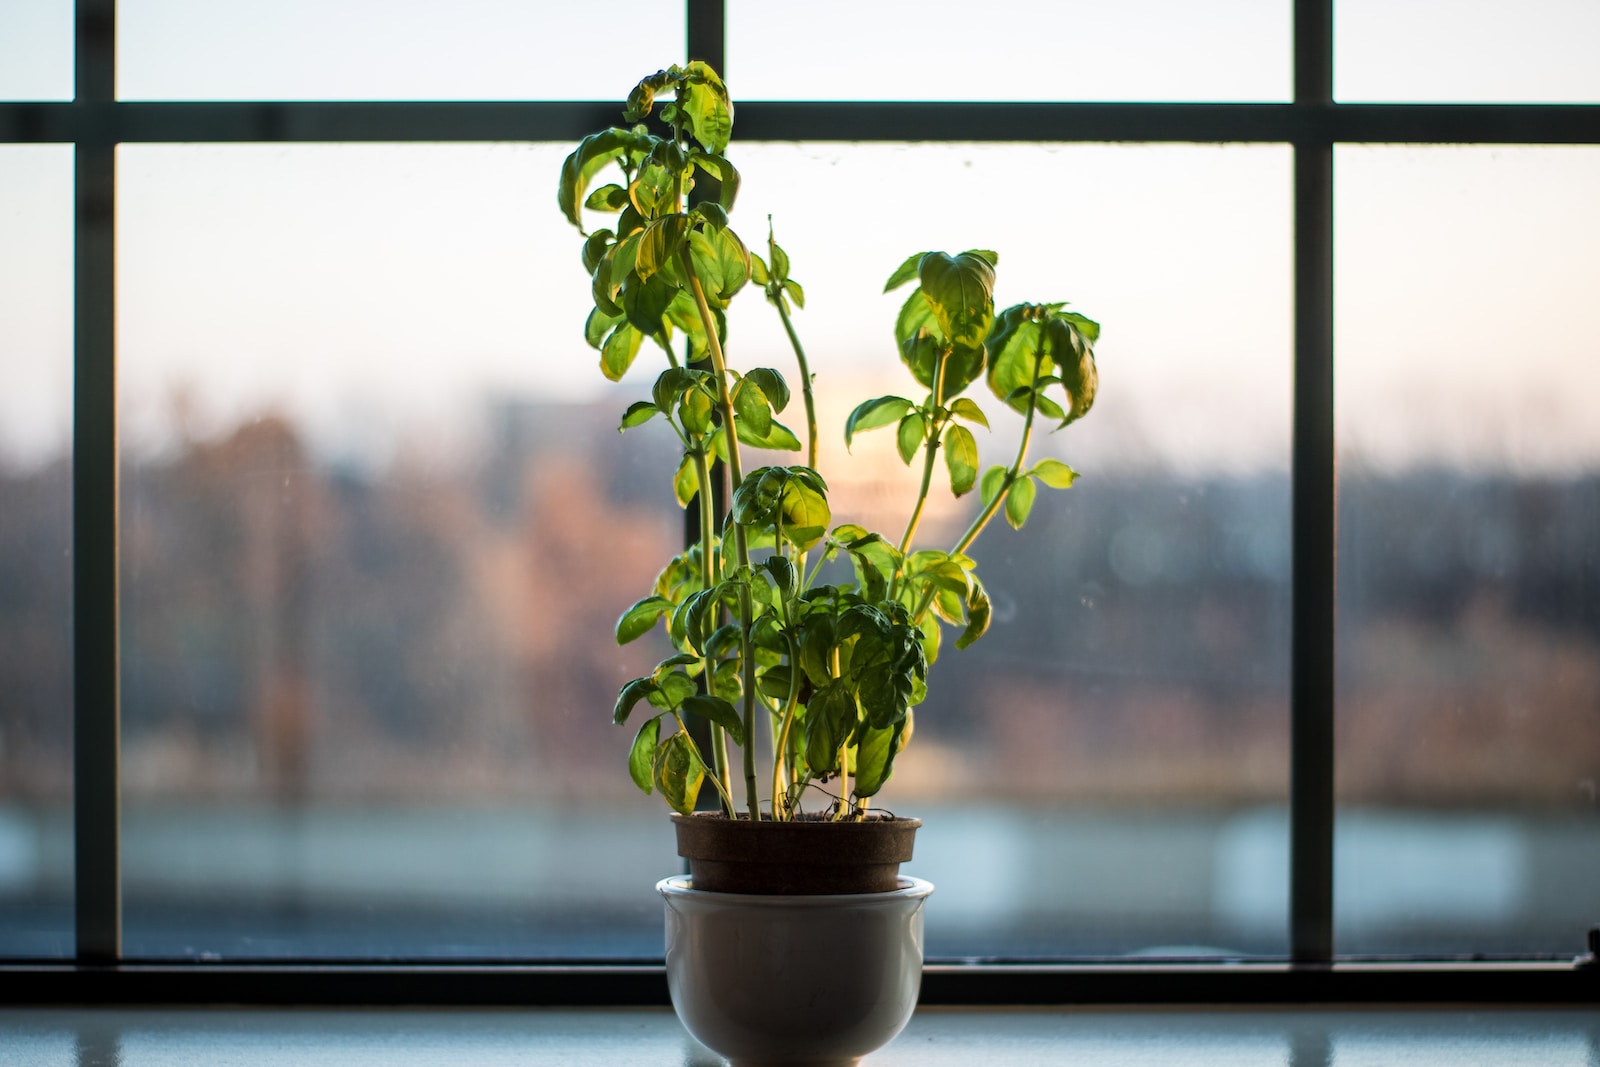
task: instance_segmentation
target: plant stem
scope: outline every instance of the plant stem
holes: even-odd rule
[[[951,554],[963,554],[986,526],[1003,503],[1012,487],[1020,476],[1029,446],[1037,407],[1037,398],[1035,394],[1030,401],[1016,458],[1012,465],[1006,472],[1002,486],[995,496],[977,517],[952,549]]]
[[[848,771],[848,733],[840,745],[838,759],[839,796],[836,809],[832,821],[842,821],[845,813],[849,806]],[[840,649],[836,645],[830,649],[829,660],[829,674],[831,679],[836,680],[841,676]]]
[[[786,782],[786,759],[790,734],[797,708],[801,677],[798,647],[791,633],[788,639],[791,670],[790,689],[781,719],[781,728],[776,737],[775,744],[773,778],[773,812],[775,818],[788,818],[790,814],[789,788],[792,783]],[[781,794],[784,798],[781,815],[778,798]]]
[[[694,266],[689,244],[686,239],[680,250],[680,259],[704,329],[718,387],[718,404],[721,414],[732,489],[736,493],[742,482],[742,466],[734,411],[728,384],[728,372],[716,325]],[[747,811],[752,822],[760,822],[760,808],[757,793],[754,745],[755,721],[755,665],[751,634],[753,607],[748,587],[742,587],[740,592],[741,660],[743,671],[744,704],[743,715],[745,742],[742,749]],[[734,522],[733,527],[736,560],[741,571],[749,566],[748,547],[744,527]]]
[[[703,447],[697,447],[693,452],[697,480],[701,543],[701,574],[702,588],[710,589],[715,582],[713,552],[713,525],[714,521],[710,467]],[[714,721],[711,725],[711,736],[714,778],[723,797],[726,814],[731,818],[736,814],[731,798],[731,782],[725,729]],[[711,693],[713,689],[714,663],[710,655],[702,655],[703,676],[706,692]]]
[[[925,447],[925,457],[920,487],[916,503],[899,547],[902,556],[908,553],[921,519],[931,488],[931,481],[936,464],[938,441],[936,436],[930,438]]]
[[[922,517],[931,488],[931,482],[937,459],[940,424],[936,423],[930,428],[925,450],[925,457],[920,487],[915,505],[900,544],[899,550],[902,560],[891,584],[890,600],[897,599],[904,566],[904,558],[909,552]],[[942,391],[945,367],[949,354],[948,347],[941,355],[935,369],[933,387],[930,397],[932,409],[937,410],[942,406]]]
[[[803,348],[792,322],[785,296],[780,292],[774,302],[798,363],[807,425],[807,466],[814,470],[818,469],[818,429],[815,408],[812,378]]]

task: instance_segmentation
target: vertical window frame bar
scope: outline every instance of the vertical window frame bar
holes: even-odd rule
[[[691,60],[697,59],[705,61],[726,79],[726,16],[724,0],[686,0],[686,44],[687,58]]]
[[[115,0],[75,0],[75,112],[89,120],[78,123],[75,154],[73,458],[73,704],[74,898],[76,959],[81,963],[114,963],[121,957],[120,776],[119,483],[115,330],[115,132],[90,117],[111,110],[115,97]]]
[[[1294,107],[1304,120],[1294,144],[1294,373],[1291,459],[1292,495],[1289,946],[1292,961],[1325,965],[1333,960],[1335,937],[1333,912],[1335,623],[1337,486],[1334,428],[1333,313],[1333,0],[1296,0],[1294,10]]]

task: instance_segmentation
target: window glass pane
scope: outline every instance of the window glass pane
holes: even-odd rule
[[[729,0],[727,7],[728,80],[736,99],[848,100],[1131,101],[1283,101],[1291,97],[1291,5],[1274,0],[1233,0],[1203,5],[1156,0],[1105,4],[1032,0],[996,0],[978,7],[953,0],[922,0],[916,3],[852,3],[847,0],[817,0],[800,8],[752,0]]]
[[[1287,464],[1289,376],[1289,152],[1277,146],[735,144],[729,151],[743,175],[734,225],[759,249],[768,212],[807,298],[796,320],[818,378],[824,468],[836,521],[857,521],[900,538],[917,479],[898,459],[890,430],[860,435],[846,456],[841,425],[858,401],[917,389],[895,355],[892,323],[907,290],[881,296],[885,278],[909,254],[933,247],[998,251],[998,305],[1063,298],[1102,323],[1100,396],[1088,420],[1038,441],[1034,455],[1061,457],[1084,475],[1070,492],[1043,491],[1023,532],[996,524],[974,546],[983,579],[998,608],[991,632],[969,650],[943,652],[882,805],[924,818],[910,871],[938,885],[926,916],[930,955],[1045,955],[1155,951],[1283,952],[1286,920]],[[743,366],[793,366],[781,327],[769,306],[750,300],[730,311],[730,359]],[[977,503],[934,494],[918,543],[948,547],[974,515]],[[990,412],[995,432],[978,434],[982,465],[1007,461],[1018,440],[1014,423],[981,385],[970,392]],[[893,206],[864,216],[860,207],[888,188]],[[1049,196],[1026,195],[1034,175],[1049,175]]]
[[[385,0],[279,0],[273,3],[214,3],[207,0],[120,0],[118,7],[118,96],[140,100],[613,99],[618,90],[607,70],[653,70],[682,59],[685,50],[683,13],[636,0],[619,0],[605,6],[607,20],[648,27],[648,31],[598,34],[594,9],[584,4],[531,4],[517,0],[457,0],[449,4]]]
[[[1584,0],[1339,0],[1335,4],[1335,96],[1345,102],[1398,102],[1600,103],[1600,5]]]
[[[1548,952],[1571,956],[1581,951],[1600,871],[1600,658],[1600,427],[1589,400],[1600,387],[1600,359],[1588,312],[1600,278],[1600,149],[1528,147],[1349,147],[1337,151],[1338,425],[1340,440],[1338,935],[1341,952]]]
[[[615,689],[662,653],[613,644],[610,627],[682,534],[669,486],[674,444],[616,435],[616,420],[657,371],[643,357],[622,388],[605,386],[580,335],[589,300],[574,234],[544,198],[568,146],[152,146],[122,149],[119,270],[129,462],[124,477],[126,894],[130,953],[654,956],[662,943],[654,879],[679,868],[660,801],[638,795],[623,769],[628,737],[608,724]],[[1101,399],[1091,420],[1039,446],[1086,473],[1080,488],[1043,496],[1025,533],[994,529],[979,546],[998,621],[984,643],[949,658],[883,803],[927,821],[911,870],[941,886],[928,926],[932,955],[1283,951],[1285,908],[1289,152],[1279,147],[745,145],[734,152],[745,178],[735,221],[755,247],[769,209],[808,294],[799,324],[821,379],[835,515],[903,523],[905,474],[883,434],[862,438],[848,467],[834,442],[851,403],[901,385],[889,335],[898,300],[875,294],[899,260],[932,244],[999,250],[1002,302],[1065,297],[1104,322]],[[790,366],[779,324],[750,293],[729,317],[734,364]],[[917,173],[898,209],[867,227],[842,228],[864,188]],[[1061,174],[1044,204],[992,192],[1021,173]],[[953,531],[967,508],[942,503],[925,520],[931,537]],[[592,552],[594,540],[619,536],[632,567]],[[982,454],[995,460],[1016,431],[998,429]],[[1228,330],[1196,329],[1226,314]]]
[[[71,0],[8,0],[0,8],[0,101],[70,100],[74,95],[74,64],[73,5]]]
[[[621,450],[615,402],[595,403],[594,359],[580,332],[589,287],[550,191],[568,146],[242,146],[124,146],[119,167],[119,299],[124,390],[124,867],[126,947],[131,955],[658,956],[662,921],[653,881],[679,867],[663,818],[622,773],[629,738],[609,723],[617,687],[646,668],[655,649],[616,649],[611,625],[681,538],[682,521],[668,485],[639,469],[636,449]],[[590,538],[616,528],[624,547],[605,559],[587,551]]]
[[[0,145],[0,259],[0,956],[65,956],[73,954],[72,762],[71,507],[73,156],[70,146]]]

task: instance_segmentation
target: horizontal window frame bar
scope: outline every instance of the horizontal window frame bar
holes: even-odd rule
[[[1502,963],[1392,963],[1358,962],[1313,965],[1251,962],[1190,964],[990,964],[930,963],[923,971],[920,1003],[925,1006],[1191,1005],[1196,1004],[1285,1005],[1600,1004],[1600,970],[1590,962],[1515,961]],[[664,967],[659,963],[570,965],[486,964],[124,963],[100,966],[44,963],[0,965],[0,1001],[14,1005],[185,1005],[227,1003],[319,1007],[378,1005],[397,1006],[641,1007],[670,1005]]]
[[[739,104],[737,122],[740,141],[953,142],[1417,143],[1564,144],[1600,143],[1600,104],[1374,104],[790,102],[752,101]],[[616,102],[425,102],[93,102],[0,104],[0,143],[481,142],[575,141],[595,129],[622,122]]]

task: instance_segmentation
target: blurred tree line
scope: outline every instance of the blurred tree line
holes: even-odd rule
[[[421,449],[376,471],[318,463],[290,421],[273,415],[124,464],[122,505],[124,776],[134,796],[231,796],[264,800],[524,797],[627,798],[626,736],[608,723],[615,686],[647,666],[659,648],[613,646],[614,616],[649,589],[656,568],[682,536],[681,514],[634,449],[621,451],[609,408],[504,406],[493,415],[489,443],[468,466],[437,464]],[[1194,478],[1099,473],[1069,494],[1048,494],[1025,535],[997,530],[979,547],[996,612],[993,632],[967,652],[947,650],[888,799],[946,795],[1113,803],[1282,801],[1287,791],[1289,488],[1285,475]],[[1499,806],[1593,806],[1600,746],[1600,479],[1353,472],[1341,481],[1338,764],[1341,795],[1354,802]],[[0,472],[0,797],[65,800],[70,792],[70,464]]]

